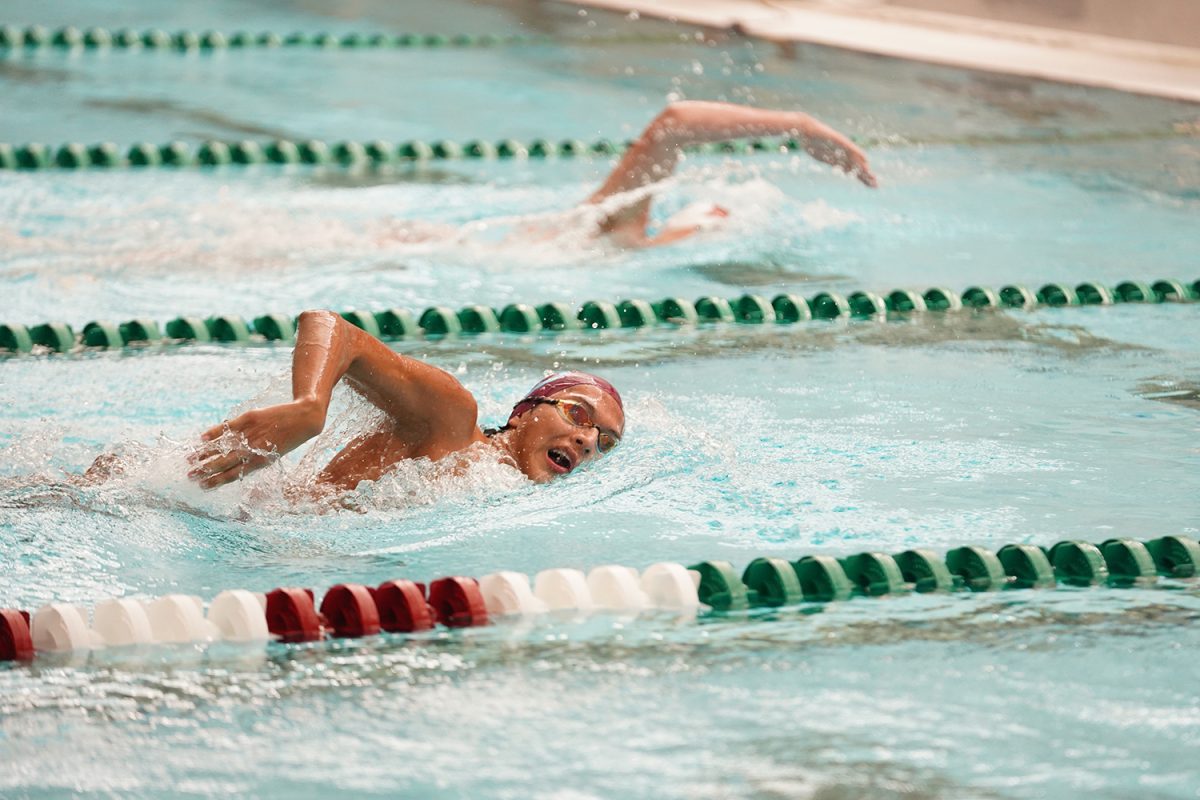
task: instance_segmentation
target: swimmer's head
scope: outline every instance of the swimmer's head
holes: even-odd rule
[[[730,215],[728,210],[713,203],[700,201],[692,203],[667,219],[662,230],[690,229],[698,232],[717,229],[723,225]]]
[[[610,451],[623,436],[625,420],[622,400],[614,386],[603,378],[583,372],[569,372],[552,375],[536,384],[514,407],[505,426],[505,444],[517,465],[532,481],[543,482],[570,472]]]

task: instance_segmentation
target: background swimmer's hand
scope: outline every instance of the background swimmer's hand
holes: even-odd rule
[[[239,479],[245,475],[271,463],[320,433],[324,426],[325,408],[309,399],[286,403],[252,410],[205,431],[200,438],[206,443],[189,456],[189,462],[195,466],[187,476],[206,489],[212,489]]]
[[[806,152],[815,159],[839,168],[855,177],[866,186],[876,188],[878,184],[877,179],[871,171],[865,153],[847,138],[830,128],[818,134],[810,134],[805,141]]]

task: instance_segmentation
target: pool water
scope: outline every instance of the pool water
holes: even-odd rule
[[[733,209],[727,229],[655,251],[624,252],[584,236],[572,208],[612,168],[609,160],[450,161],[380,171],[269,167],[205,170],[0,172],[0,278],[4,323],[229,314],[530,302],[905,288],[1197,277],[1200,109],[1183,103],[896,62],[803,46],[790,51],[723,35],[679,45],[628,41],[630,33],[681,32],[668,25],[533,3],[419,6],[360,3],[361,18],[325,18],[304,3],[134,4],[114,12],[71,1],[49,8],[17,0],[7,22],[143,28],[551,32],[551,44],[443,51],[8,54],[0,57],[1,141],[155,141],[279,136],[329,139],[630,138],[671,98],[724,99],[804,109],[864,141],[882,185],[876,192],[794,155],[694,156],[656,194],[656,219],[699,199]],[[567,567],[810,555],[1156,536],[1200,533],[1200,322],[1193,304],[918,315],[908,320],[611,331],[397,341],[395,349],[451,370],[479,399],[484,422],[495,422],[546,369],[586,368],[608,376],[625,394],[630,422],[621,448],[583,473],[537,488],[502,466],[483,464],[458,477],[415,463],[332,503],[288,499],[372,413],[359,399],[339,394],[331,430],[306,449],[239,485],[205,494],[182,477],[196,433],[234,412],[286,396],[288,348],[200,346],[5,359],[0,366],[0,607],[276,587]],[[0,667],[0,795],[250,796],[635,797],[1196,797],[1200,716],[1196,583],[1164,580],[1155,588],[903,596],[687,621],[662,614],[503,621],[483,629],[248,649],[227,646],[113,649]],[[71,482],[101,451],[122,453],[127,472],[96,487]],[[602,48],[579,39],[626,36]],[[531,242],[527,229],[558,231]]]

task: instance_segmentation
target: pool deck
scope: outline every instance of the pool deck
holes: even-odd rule
[[[1200,103],[1200,48],[1164,44],[868,2],[844,0],[567,0],[581,5],[671,19],[709,27],[738,29],[749,35],[773,41],[813,43],[885,56],[1179,99]]]

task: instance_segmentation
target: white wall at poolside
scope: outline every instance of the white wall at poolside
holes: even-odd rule
[[[1200,46],[1188,47],[967,15],[1001,7],[1012,17],[1014,7],[1031,5],[997,0],[730,0],[570,0],[581,5],[647,15],[718,28],[737,26],[748,34],[775,41],[812,43],[925,62],[1108,88],[1200,102]],[[1143,12],[1151,8],[1169,16],[1176,0],[1147,0],[1131,4],[1121,0],[1070,0],[1068,6],[1082,8],[1089,3],[1100,3],[1112,12],[1088,23],[1068,14],[1075,27],[1111,29],[1116,23],[1116,6],[1127,6]],[[901,6],[900,2],[961,9],[964,13],[954,14]],[[1052,16],[1044,7],[1024,19],[1042,20]],[[1189,19],[1200,14],[1197,10],[1181,10],[1179,14]],[[1064,0],[1055,0],[1050,5],[1062,7]]]
[[[1091,34],[1196,48],[1200,48],[1200,3],[1191,0],[1033,0],[882,0],[882,4],[1074,31]],[[868,0],[873,5],[879,5],[881,0]]]

